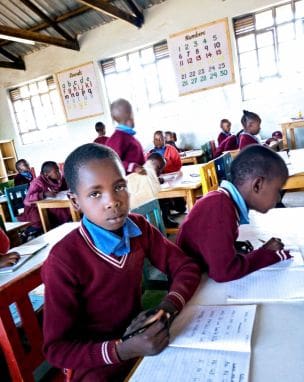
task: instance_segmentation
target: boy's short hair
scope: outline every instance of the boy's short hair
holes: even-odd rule
[[[221,127],[223,123],[227,123],[230,127],[231,126],[231,122],[227,119],[223,119],[220,121],[220,125]]]
[[[159,130],[158,130],[154,132],[154,137],[156,135],[160,135],[164,136],[164,135],[163,131]]]
[[[121,98],[113,102],[112,103],[110,106],[111,115],[113,119],[117,122],[120,122],[121,117],[126,117],[126,115],[131,115],[132,111],[132,106],[129,101],[126,100]]]
[[[105,159],[109,159],[113,161],[121,161],[115,151],[108,147],[94,143],[88,143],[80,146],[70,153],[66,159],[64,165],[64,172],[66,181],[71,192],[76,193],[76,191],[79,179],[78,177],[79,169],[90,161],[98,159],[102,160]]]
[[[105,124],[102,122],[100,121],[95,124],[95,128],[96,132],[99,132],[105,129]]]
[[[165,167],[166,163],[166,162],[162,155],[156,152],[154,152],[150,154],[147,158],[147,160],[158,160],[162,163],[162,167]]]
[[[262,121],[258,114],[245,110],[243,110],[243,115],[241,119],[241,124],[245,127],[248,121],[251,120],[258,121],[260,124]]]
[[[58,168],[58,164],[56,162],[52,161],[47,161],[43,163],[41,169],[41,173],[46,173],[48,172],[54,168]]]
[[[16,170],[19,171],[19,167],[22,163],[27,164],[29,163],[24,159],[18,159],[20,160],[16,161],[15,166]]]
[[[259,144],[256,144],[245,147],[232,162],[231,167],[231,173],[232,183],[236,185],[243,185],[246,181],[256,177],[263,177],[268,180],[271,180],[277,177],[283,179],[287,179],[288,175],[288,169],[283,159],[276,153],[272,150]]]

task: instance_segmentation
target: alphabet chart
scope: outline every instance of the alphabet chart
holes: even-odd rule
[[[103,110],[96,78],[93,61],[80,66],[71,68],[58,73],[56,73],[57,81],[67,120],[68,121],[73,121],[98,115],[103,113]]]
[[[168,45],[175,72],[180,96],[199,91],[221,86],[235,82],[234,70],[232,56],[231,43],[227,18],[225,18],[184,31],[171,35],[168,40]]]

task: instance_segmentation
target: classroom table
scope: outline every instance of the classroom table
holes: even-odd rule
[[[44,233],[50,230],[50,225],[48,217],[48,209],[55,208],[69,208],[73,222],[76,222],[80,220],[80,216],[79,212],[74,209],[72,203],[67,195],[67,191],[61,191],[54,197],[49,197],[45,199],[37,201],[36,203],[39,213]]]
[[[289,177],[287,181],[283,187],[284,190],[295,190],[304,188],[304,149],[300,149],[292,150],[285,152],[284,151],[279,153],[283,158],[288,167],[289,173]]]
[[[284,148],[288,148],[288,141],[287,137],[288,131],[290,134],[290,141],[291,149],[296,149],[296,143],[294,129],[297,128],[304,128],[304,119],[302,118],[297,118],[293,120],[288,122],[282,123],[281,126],[283,137],[283,144]]]
[[[202,156],[203,154],[203,150],[201,149],[196,149],[185,151],[180,153],[181,161],[183,165],[186,164],[198,164],[198,158]]]
[[[5,195],[1,195],[0,198],[0,215],[2,216],[3,222],[10,221],[11,219],[8,207],[7,201],[7,197]]]
[[[303,382],[304,368],[304,332],[303,328],[304,316],[304,300],[303,302],[267,303],[258,305],[252,337],[250,372],[249,382]],[[240,226],[240,240],[248,239],[255,245],[260,246],[261,244],[258,239],[267,239],[273,236],[279,237],[286,243],[300,246],[303,255],[304,247],[304,230],[302,222],[304,215],[304,208],[273,209],[264,215],[254,212],[250,212],[251,224]],[[226,283],[217,283],[203,275],[201,282],[196,292],[188,304],[215,305],[227,304],[226,299]]]
[[[13,381],[34,381],[32,374],[32,369],[38,366],[44,359],[42,352],[42,331],[27,294],[36,288],[41,286],[42,282],[40,273],[43,262],[47,257],[53,245],[79,225],[79,223],[66,223],[25,244],[47,244],[47,246],[34,255],[16,271],[10,273],[0,274],[0,348],[6,360]],[[17,328],[14,323],[9,309],[9,305],[16,302],[18,304],[18,308],[22,321],[22,325],[30,345],[30,351],[25,351],[21,343]]]
[[[31,224],[30,222],[5,222],[4,224],[6,233],[10,240],[10,243],[11,247],[19,245],[22,243],[19,235],[20,233],[21,232],[25,230],[25,228],[29,227]]]
[[[185,198],[188,209],[189,212],[196,201],[196,197],[202,195],[201,181],[200,176],[199,170],[201,166],[199,163],[195,165],[189,165],[183,166],[179,172],[174,173],[164,174],[161,177],[165,179],[165,183],[161,185],[161,190],[158,194],[158,199],[168,198],[183,197]]]

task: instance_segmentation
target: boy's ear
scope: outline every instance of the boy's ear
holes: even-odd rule
[[[68,191],[67,194],[68,197],[70,201],[71,201],[74,208],[75,209],[78,211],[80,210],[80,207],[78,203],[76,194],[72,193],[74,192]]]
[[[256,177],[258,178],[254,178],[252,182],[252,189],[255,193],[259,193],[263,187],[264,183],[264,180],[266,180],[262,177]]]

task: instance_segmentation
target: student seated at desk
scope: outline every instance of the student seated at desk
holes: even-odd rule
[[[230,133],[231,127],[231,122],[227,119],[222,119],[220,123],[220,125],[221,131],[217,139],[218,143],[219,146],[227,137],[231,136],[231,131]]]
[[[255,113],[245,110],[244,109],[243,114],[243,115],[241,119],[241,124],[242,122],[243,129],[239,134],[239,149],[242,149],[249,145],[254,144],[260,144],[260,142],[257,136],[259,133],[261,129],[260,124],[261,126],[261,118]]]
[[[104,123],[102,122],[97,122],[95,125],[95,129],[98,135],[98,136],[94,141],[95,143],[102,144],[106,144],[106,142],[108,138],[106,135],[106,128]]]
[[[182,151],[176,146],[177,137],[175,132],[167,131],[165,133],[165,143],[170,145],[173,146],[178,152]]]
[[[58,192],[67,190],[67,186],[64,177],[62,176],[56,163],[52,161],[43,162],[40,175],[31,182],[29,189],[24,200],[24,212],[18,220],[31,222],[31,226],[40,231],[42,227],[36,202],[44,199],[48,197],[55,197]],[[67,208],[53,208],[48,211],[49,218],[52,228],[72,220],[71,219],[70,210]]]
[[[28,162],[24,159],[21,159],[17,161],[15,166],[18,173],[15,177],[14,180],[14,185],[16,186],[26,184],[30,184],[33,179],[34,178],[32,173]]]
[[[12,252],[8,255],[7,253],[10,247],[10,240],[0,227],[0,268],[1,268],[16,264],[17,261],[19,260],[20,256],[17,252]]]
[[[157,354],[168,345],[170,319],[177,314],[196,289],[200,278],[199,267],[175,245],[169,241],[141,215],[129,214],[129,198],[125,173],[121,162],[114,151],[101,145],[86,144],[73,151],[65,161],[64,171],[71,193],[71,199],[75,207],[83,212],[84,217],[80,226],[55,245],[43,266],[42,277],[45,285],[44,336],[44,351],[49,362],[56,367],[72,369],[72,382],[87,381],[123,381],[138,357]],[[169,292],[156,310],[161,318],[154,322],[148,329],[122,342],[121,339],[128,327],[141,311],[142,279],[143,266],[145,258],[168,275],[170,282]],[[147,317],[142,313],[131,325],[129,332],[135,330],[142,326]]]
[[[210,192],[196,203],[182,225],[178,234],[177,243],[186,253],[192,256],[200,262],[203,272],[207,271],[210,277],[216,281],[223,282],[240,278],[254,271],[290,257],[289,252],[284,250],[284,244],[278,239],[271,239],[257,250],[253,250],[246,254],[239,253],[235,248],[238,235],[238,224],[249,224],[249,209],[264,213],[275,206],[280,196],[280,191],[288,176],[288,171],[285,163],[280,156],[268,148],[258,145],[251,145],[241,152],[232,163],[231,170],[232,182],[222,181],[220,189]]]

